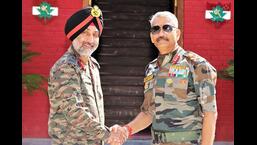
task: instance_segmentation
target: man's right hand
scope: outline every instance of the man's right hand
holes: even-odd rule
[[[111,130],[111,134],[109,138],[108,139],[107,143],[111,145],[121,145],[127,140],[129,132],[128,131],[125,127],[122,127],[116,124],[110,128]]]

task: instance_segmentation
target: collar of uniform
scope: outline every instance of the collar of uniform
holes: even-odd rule
[[[78,63],[80,67],[80,69],[85,70],[86,70],[86,67],[89,66],[90,66],[91,69],[94,69],[94,65],[92,61],[92,57],[90,56],[89,55],[88,64],[84,64],[81,59],[78,59]]]
[[[90,56],[90,60],[91,60],[93,66],[98,67],[96,68],[100,69],[100,65],[99,64],[95,58]]]
[[[80,67],[81,68],[79,69],[86,70],[86,65],[80,60],[82,59],[78,59],[78,63]]]
[[[176,55],[173,57],[172,62],[174,64],[175,64],[181,61],[183,58],[182,56],[184,55],[186,51],[182,48],[179,46],[178,46]]]
[[[171,61],[178,51],[179,47],[178,49],[178,45],[176,48],[177,49],[167,54],[161,55],[160,53],[157,59],[157,62],[158,66],[163,66],[168,63],[171,62]]]

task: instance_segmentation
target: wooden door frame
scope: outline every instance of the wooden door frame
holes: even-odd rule
[[[172,0],[173,6],[174,6],[174,10],[173,10],[175,15],[177,16],[179,24],[179,28],[181,31],[180,40],[179,38],[178,44],[182,47],[183,47],[184,37],[184,0]],[[91,6],[92,2],[92,0],[82,0],[83,2],[82,7]]]
[[[184,41],[184,0],[172,0],[174,7],[174,14],[177,16],[179,24],[179,28],[181,32],[180,38],[178,42],[178,43],[182,48],[184,43],[183,39]]]
[[[82,0],[82,6],[83,8],[87,6],[91,6],[92,2],[92,0]]]

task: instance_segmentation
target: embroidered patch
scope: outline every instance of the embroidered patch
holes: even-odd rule
[[[152,79],[153,79],[153,74],[150,75],[144,78],[144,82],[146,82]]]

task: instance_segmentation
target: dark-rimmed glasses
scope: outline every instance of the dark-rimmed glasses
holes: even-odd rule
[[[173,29],[177,28],[176,27],[166,24],[162,26],[162,30],[166,32],[170,32],[174,30]],[[150,30],[151,33],[153,34],[157,34],[161,31],[161,27],[157,25],[156,26],[152,26]]]

